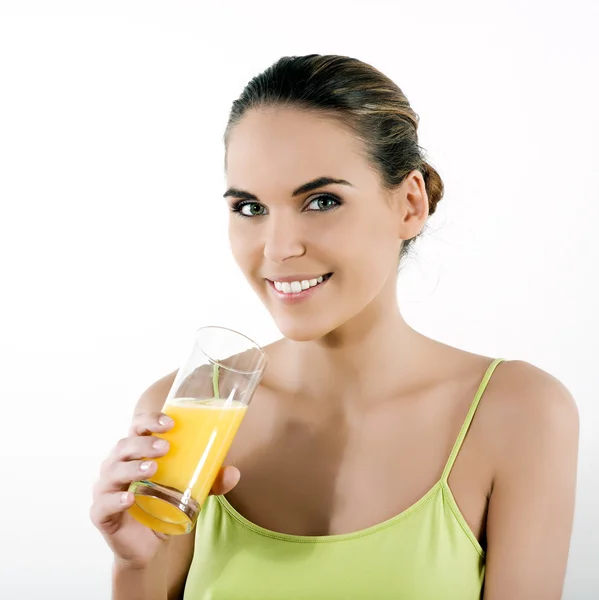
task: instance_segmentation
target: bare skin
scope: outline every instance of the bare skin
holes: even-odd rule
[[[231,214],[229,232],[232,251],[240,268],[285,337],[267,348],[269,365],[226,460],[243,475],[236,487],[237,471],[231,468],[221,489],[235,509],[251,521],[273,531],[299,535],[327,535],[354,532],[389,519],[411,506],[437,482],[481,380],[493,358],[462,351],[420,334],[408,325],[399,310],[396,289],[397,260],[402,243],[420,233],[428,217],[428,200],[421,172],[411,172],[397,190],[384,190],[361,145],[337,122],[293,109],[251,111],[233,129],[227,153],[227,204],[243,214]],[[579,422],[574,401],[560,382],[545,372],[523,361],[506,361],[496,368],[448,482],[469,527],[488,553],[484,600],[560,599],[573,519]],[[152,562],[152,573],[161,572],[161,585],[172,599],[181,593],[194,551],[192,535],[170,540]],[[330,273],[332,277],[303,302],[291,304],[281,299],[270,282],[290,275],[301,279]],[[143,413],[159,411],[175,374],[171,374],[145,393],[136,410]],[[298,187],[326,175],[349,183],[329,183],[294,195]],[[126,579],[131,569],[119,572]]]
[[[395,382],[397,387],[387,395],[376,396],[328,386],[321,394],[310,394],[293,386],[295,366],[289,355],[294,350],[283,340],[269,348],[271,365],[231,451],[229,461],[241,470],[243,477],[236,489],[227,495],[231,504],[252,521],[268,529],[296,535],[326,535],[350,533],[382,522],[405,510],[425,494],[438,480],[483,374],[493,359],[459,352],[414,333],[415,342],[431,345],[428,355],[444,367],[443,372],[435,368],[435,379],[422,367],[404,382]],[[492,475],[479,447],[464,455],[450,477],[467,513],[467,519],[478,538],[482,533]]]

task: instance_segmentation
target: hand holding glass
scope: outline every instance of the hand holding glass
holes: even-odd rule
[[[208,326],[198,330],[192,352],[184,366],[180,368],[165,402],[162,412],[174,419],[174,425],[170,431],[156,436],[167,440],[170,445],[167,454],[155,460],[158,468],[155,475],[148,479],[132,483],[129,489],[135,494],[135,502],[128,512],[139,521],[156,531],[172,535],[188,533],[193,529],[202,505],[211,489],[266,366],[266,356],[262,349],[246,336],[222,327]]]

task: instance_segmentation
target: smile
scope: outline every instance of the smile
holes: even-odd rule
[[[272,281],[267,279],[270,288],[274,291],[278,298],[289,301],[298,301],[306,298],[312,295],[316,290],[320,288],[332,277],[333,273],[328,273],[315,278],[290,281]]]

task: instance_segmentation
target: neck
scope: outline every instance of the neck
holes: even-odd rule
[[[358,315],[340,327],[317,340],[306,342],[290,342],[297,370],[297,382],[302,392],[310,395],[352,402],[358,401],[368,403],[395,393],[402,388],[407,389],[428,367],[422,359],[425,344],[428,339],[411,328],[404,319],[399,309],[394,284],[392,289],[376,298]]]

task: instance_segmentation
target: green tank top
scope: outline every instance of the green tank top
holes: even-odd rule
[[[477,600],[481,599],[485,569],[485,553],[464,519],[448,485],[448,478],[471,423],[479,402],[496,367],[503,359],[496,359],[489,367],[476,394],[440,479],[418,502],[389,520],[351,534],[322,536],[302,536],[277,533],[253,524],[236,511],[223,496],[212,496],[205,502],[196,527],[195,552],[186,583],[184,600],[343,600],[373,598],[380,599],[423,600],[444,599]]]

